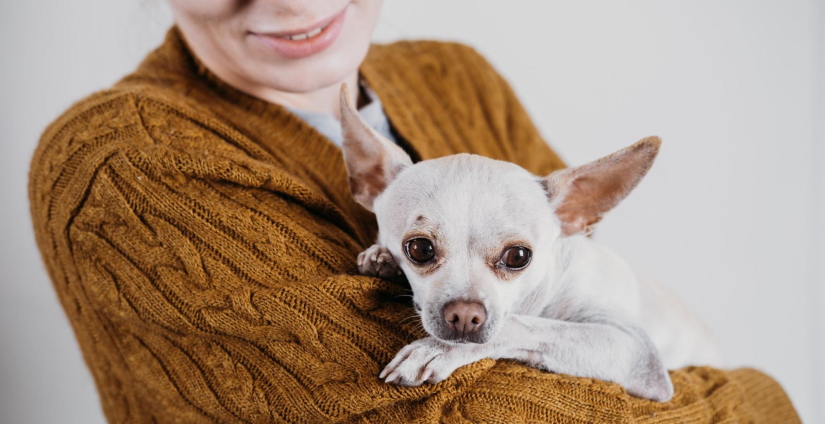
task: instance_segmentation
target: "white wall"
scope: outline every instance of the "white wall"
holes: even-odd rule
[[[814,125],[815,147],[812,162],[814,169],[814,192],[812,197],[814,204],[812,220],[811,260],[812,264],[811,293],[810,303],[814,318],[815,327],[814,340],[814,355],[815,361],[813,373],[815,380],[814,393],[820,401],[814,414],[817,422],[825,422],[825,402],[821,401],[825,395],[825,335],[825,267],[825,220],[821,219],[825,216],[825,0],[818,0],[816,17],[817,21],[817,60],[815,70],[817,81],[815,91],[817,97],[814,110]]]
[[[415,1],[388,1],[376,39],[423,38],[459,40],[476,46],[511,82],[545,136],[571,165],[586,162],[654,133],[664,137],[664,147],[656,165],[637,191],[599,226],[596,238],[618,250],[644,274],[673,286],[719,335],[731,366],[756,366],[777,378],[787,389],[805,422],[825,422],[822,360],[815,360],[814,348],[825,354],[825,314],[818,310],[825,305],[825,226],[816,219],[825,213],[825,94],[823,52],[824,0],[636,1]],[[109,0],[33,1],[0,3],[2,167],[0,322],[0,423],[103,422],[94,388],[41,264],[31,234],[25,189],[28,161],[41,130],[76,99],[108,85],[134,67],[143,55],[161,39],[169,19],[160,0],[117,2]]]

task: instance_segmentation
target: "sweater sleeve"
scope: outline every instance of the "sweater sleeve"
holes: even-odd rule
[[[97,384],[109,422],[261,423],[360,422],[631,422],[640,414],[652,422],[671,420],[674,414],[695,418],[754,414],[737,383],[723,371],[703,369],[674,372],[677,395],[668,405],[632,399],[616,384],[545,373],[512,362],[484,360],[460,369],[445,382],[410,389],[386,384],[377,378],[380,370],[402,346],[423,334],[405,318],[413,313],[404,296],[405,288],[378,279],[355,275],[354,258],[361,248],[346,222],[296,179],[272,165],[244,158],[238,152],[205,150],[202,138],[187,149],[157,143],[136,123],[113,116],[107,129],[86,132],[64,145],[46,145],[36,154],[31,176],[32,209],[38,241],[53,282]],[[787,398],[763,376],[755,374],[760,398],[778,399],[779,414],[789,414]],[[69,136],[55,130],[56,138]]]
[[[272,166],[248,161],[195,155],[145,140],[125,140],[100,146],[86,145],[51,172],[60,176],[47,197],[34,196],[33,207],[39,242],[59,295],[77,335],[100,392],[104,409],[110,422],[256,422],[330,422],[403,399],[396,388],[378,383],[377,374],[409,333],[399,324],[408,307],[398,300],[404,289],[383,281],[355,275],[354,259],[360,247],[336,219],[328,219],[305,188]],[[33,171],[33,194],[46,189],[36,182],[40,169]],[[409,398],[422,398],[423,391]]]

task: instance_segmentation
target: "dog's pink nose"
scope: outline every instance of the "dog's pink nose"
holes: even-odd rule
[[[444,316],[448,326],[458,333],[464,335],[474,333],[481,329],[486,319],[486,311],[484,306],[478,302],[454,301],[446,305],[444,311]]]

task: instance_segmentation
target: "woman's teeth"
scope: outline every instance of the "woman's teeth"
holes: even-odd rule
[[[314,37],[322,32],[325,27],[320,27],[306,33],[287,36],[283,37],[284,38],[296,41],[304,40],[310,38]]]

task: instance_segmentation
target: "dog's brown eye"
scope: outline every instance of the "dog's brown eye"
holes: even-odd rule
[[[435,250],[430,240],[423,238],[416,238],[407,242],[406,249],[407,256],[413,261],[417,263],[425,263],[431,261],[435,255]]]
[[[523,268],[529,264],[531,257],[531,253],[529,249],[517,246],[508,248],[503,254],[501,259],[501,263],[508,268],[513,269],[519,269]]]

